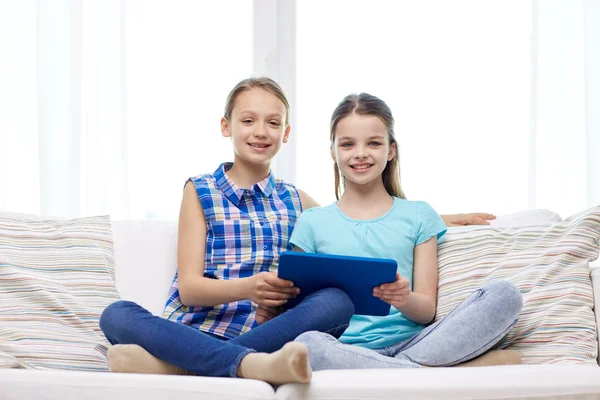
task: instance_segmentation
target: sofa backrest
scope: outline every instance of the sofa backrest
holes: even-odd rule
[[[136,302],[155,314],[161,316],[177,266],[176,256],[177,250],[177,222],[173,221],[141,220],[112,221],[115,255],[116,277],[116,285],[122,299]]]
[[[156,315],[162,316],[164,306],[177,266],[177,221],[139,220],[120,220],[112,222],[115,253],[116,285],[122,299],[133,301],[141,305]],[[596,320],[600,320],[600,258],[591,264],[592,280],[594,291]],[[499,225],[503,225],[503,219],[499,218]]]

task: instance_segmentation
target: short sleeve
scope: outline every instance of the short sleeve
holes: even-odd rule
[[[316,248],[314,232],[314,228],[315,214],[312,209],[307,209],[301,213],[300,217],[297,220],[291,236],[290,242],[304,251],[312,253],[316,253]]]
[[[438,240],[446,233],[447,229],[445,224],[442,219],[432,207],[427,202],[417,202],[416,207],[416,231],[415,246],[423,243],[436,235]]]

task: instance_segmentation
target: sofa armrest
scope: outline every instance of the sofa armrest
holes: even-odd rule
[[[590,272],[593,289],[594,299],[594,312],[596,320],[597,333],[598,337],[598,352],[597,359],[600,365],[600,329],[598,329],[598,321],[600,321],[600,258],[590,263]]]

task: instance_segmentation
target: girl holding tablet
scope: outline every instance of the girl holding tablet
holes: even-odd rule
[[[331,154],[334,161],[336,203],[325,207],[306,210],[297,222],[291,241],[298,249],[306,252],[395,259],[399,266],[395,282],[374,287],[372,295],[390,304],[390,313],[385,316],[354,315],[348,328],[339,339],[322,332],[306,332],[295,340],[308,346],[312,369],[381,368],[451,366],[470,360],[486,352],[508,333],[516,321],[522,306],[522,297],[517,288],[509,282],[496,282],[476,291],[446,317],[427,327],[436,314],[438,281],[437,240],[447,231],[443,219],[426,202],[406,200],[399,182],[399,167],[393,115],[386,103],[374,96],[364,93],[345,97],[333,113],[330,126]],[[490,363],[520,362],[519,352],[500,351]]]

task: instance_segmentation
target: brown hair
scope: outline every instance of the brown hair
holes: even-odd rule
[[[388,194],[404,199],[406,198],[401,188],[400,181],[400,175],[398,151],[398,146],[395,138],[394,127],[394,119],[390,108],[384,101],[372,95],[365,93],[347,95],[337,106],[332,115],[330,125],[330,138],[332,146],[335,138],[335,132],[339,121],[351,114],[366,115],[371,115],[380,118],[385,125],[388,131],[390,146],[394,143],[396,144],[396,156],[388,162],[382,174],[383,183]],[[338,166],[334,162],[335,192],[337,201],[341,196],[343,191],[340,182],[340,174]],[[343,186],[345,189],[346,184],[344,179]]]
[[[257,77],[255,78],[248,78],[241,81],[232,89],[227,98],[225,107],[224,118],[228,120],[231,118],[231,114],[237,97],[245,91],[256,88],[262,89],[272,94],[282,101],[286,108],[285,125],[289,125],[290,105],[280,85],[273,80],[267,77]]]

